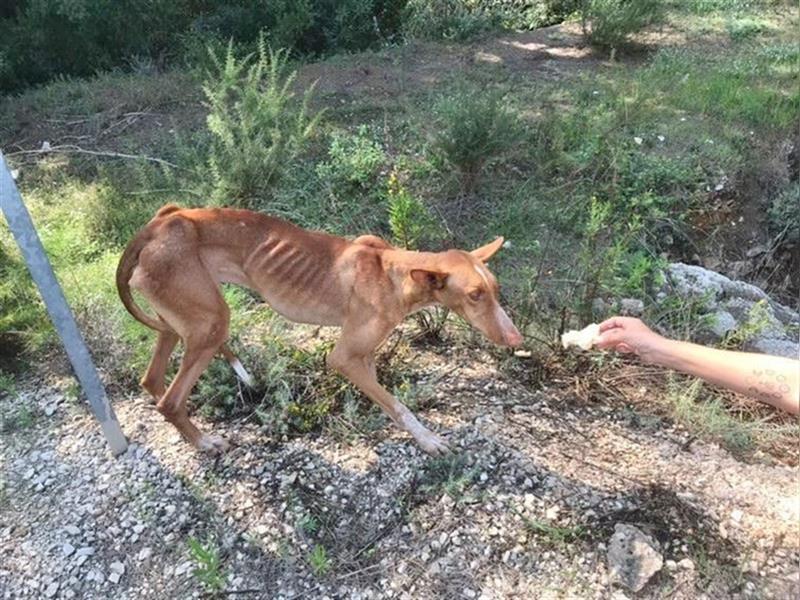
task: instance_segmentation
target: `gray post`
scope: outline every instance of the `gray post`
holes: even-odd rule
[[[104,435],[114,455],[122,454],[128,446],[111,407],[86,345],[62,292],[28,212],[23,202],[3,155],[0,150],[0,205],[11,230],[43,299],[50,317],[58,332],[73,368],[89,401],[93,413],[100,423]]]

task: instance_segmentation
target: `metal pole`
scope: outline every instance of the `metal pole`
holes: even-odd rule
[[[26,207],[23,202],[3,155],[0,150],[0,205],[33,279],[39,290],[51,319],[58,332],[73,368],[88,399],[93,413],[100,423],[104,435],[114,455],[122,454],[127,449],[127,442],[111,407],[87,347],[61,290]]]

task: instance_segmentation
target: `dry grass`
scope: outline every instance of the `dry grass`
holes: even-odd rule
[[[692,436],[716,441],[743,458],[765,452],[777,460],[790,465],[800,464],[800,449],[797,444],[800,437],[800,424],[796,418],[749,397],[709,385],[696,378],[680,375],[666,369],[615,356],[610,360],[592,363],[591,359],[579,358],[575,365],[561,363],[553,377],[560,387],[582,402],[599,402],[632,408],[638,413],[668,420],[686,429]]]

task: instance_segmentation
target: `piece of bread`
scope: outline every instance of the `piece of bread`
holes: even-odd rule
[[[584,350],[590,350],[600,334],[599,324],[593,323],[579,331],[575,330],[568,331],[562,334],[561,339],[562,344],[565,349],[571,346],[576,346]]]

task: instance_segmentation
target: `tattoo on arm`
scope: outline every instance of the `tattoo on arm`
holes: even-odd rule
[[[779,400],[790,391],[790,387],[785,376],[776,372],[771,369],[754,369],[751,374],[747,376],[745,380],[748,386],[748,391],[755,397],[763,401]]]

